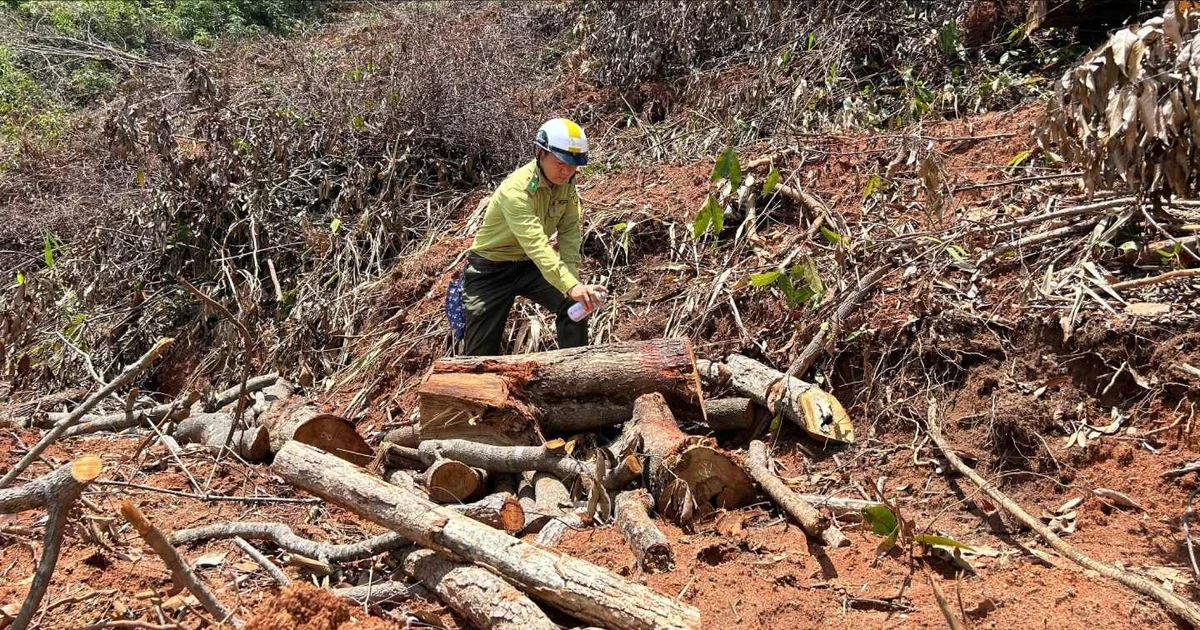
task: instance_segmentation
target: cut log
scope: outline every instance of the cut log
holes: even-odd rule
[[[432,601],[437,597],[422,585],[395,581],[383,581],[359,586],[338,588],[333,590],[335,595],[351,600],[360,605],[373,604],[393,604],[415,598],[422,598]]]
[[[462,503],[472,500],[486,488],[486,478],[483,472],[455,460],[441,459],[432,463],[426,471],[415,476],[414,480],[423,485],[432,500],[442,503]]]
[[[604,486],[609,490],[619,490],[623,489],[641,477],[643,470],[642,465],[636,454],[629,454],[620,459],[618,465],[611,470],[604,479]]]
[[[558,625],[552,622],[541,609],[522,593],[499,577],[486,569],[469,564],[448,560],[427,549],[409,547],[394,553],[403,571],[433,592],[448,606],[468,621],[471,626],[487,630],[558,630]]]
[[[698,630],[701,626],[699,610],[638,584],[625,580],[591,563],[535,546],[463,516],[415,494],[397,488],[344,461],[306,445],[292,442],[277,453],[272,469],[288,482],[394,531],[416,543],[458,561],[466,561],[487,566],[527,594],[588,623],[631,630]]]
[[[516,534],[524,528],[526,521],[526,514],[519,501],[514,494],[503,492],[496,492],[472,503],[460,504],[446,506],[456,512],[480,522],[511,534]]]
[[[225,439],[229,435],[234,420],[232,415],[221,413],[203,413],[192,415],[177,425],[172,436],[181,444],[196,443],[218,450],[225,446]],[[262,461],[270,452],[270,444],[267,428],[260,426],[254,426],[247,429],[234,431],[230,446],[238,456],[250,462]]]
[[[709,428],[715,431],[733,431],[751,428],[754,424],[755,418],[755,403],[748,398],[707,399],[704,404],[707,419],[706,423]]]
[[[563,449],[549,445],[537,446],[499,446],[457,439],[442,440],[424,440],[418,450],[424,462],[432,462],[441,459],[450,459],[494,473],[523,473],[527,471],[537,471],[550,473],[567,482],[573,482],[576,477],[589,477],[589,467],[585,462],[575,459]]]
[[[854,430],[847,414],[839,401],[816,386],[796,378],[786,378],[783,373],[741,355],[730,355],[724,364],[702,361],[698,363],[701,374],[707,379],[718,381],[728,380],[732,387],[764,407],[773,414],[782,414],[815,439],[849,444],[854,442]]]
[[[417,448],[404,446],[384,441],[378,450],[376,458],[381,465],[408,470],[416,470],[425,468],[433,462],[420,452]]]
[[[649,573],[670,571],[674,568],[673,551],[669,540],[657,527],[648,512],[654,506],[654,499],[643,488],[618,494],[615,502],[616,524],[632,548],[640,568]]]
[[[769,496],[800,524],[803,530],[810,536],[821,538],[826,545],[833,547],[849,546],[850,542],[835,525],[831,524],[809,503],[796,494],[771,472],[767,447],[763,442],[755,440],[750,443],[746,464],[747,470]]]
[[[409,471],[400,469],[385,469],[381,477],[393,485],[409,491],[415,491],[415,481],[412,474]]]
[[[752,501],[756,493],[752,481],[738,463],[715,447],[710,439],[689,435],[681,431],[664,398],[656,393],[642,395],[636,402],[632,419],[626,424],[614,450],[624,451],[624,445],[640,440],[642,444],[642,465],[647,488],[655,499],[658,512],[664,517],[685,525],[719,508],[736,509]]]
[[[463,438],[503,445],[539,444],[543,435],[581,432],[622,422],[631,415],[634,400],[641,394],[658,391],[682,409],[695,409],[703,416],[703,398],[690,344],[687,340],[659,340],[592,346],[521,355],[488,357],[458,357],[436,361],[427,380],[418,389],[420,409],[420,433],[424,439]]]
[[[269,431],[271,452],[277,453],[285,443],[292,440],[310,445],[360,466],[365,466],[371,461],[373,451],[356,431],[354,426],[349,420],[337,415],[323,412],[314,404],[309,403],[297,405],[287,405],[272,408],[261,422]]]

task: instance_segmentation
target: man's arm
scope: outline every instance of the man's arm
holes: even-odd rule
[[[565,294],[579,282],[573,271],[551,246],[542,222],[531,209],[528,197],[524,191],[504,191],[498,202],[503,215],[511,231],[528,257],[533,261],[548,282]],[[578,252],[578,242],[574,248]]]
[[[574,277],[579,278],[578,270],[581,259],[581,231],[580,204],[578,194],[573,190],[564,213],[559,222],[557,234],[560,258]]]

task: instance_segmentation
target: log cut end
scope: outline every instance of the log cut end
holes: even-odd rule
[[[373,458],[373,450],[357,432],[350,421],[334,414],[324,413],[315,405],[305,404],[265,419],[263,425],[268,429],[271,451],[277,454],[288,441],[294,441],[310,445],[362,467],[368,466]]]
[[[696,517],[700,518],[715,509],[735,509],[746,506],[755,500],[756,490],[752,480],[741,467],[726,454],[712,447],[698,445],[690,448],[683,453],[673,468],[673,472],[690,486],[698,511]]]
[[[504,500],[498,511],[501,529],[514,536],[524,528],[526,520],[526,514],[519,501],[515,496],[507,496]]]
[[[804,422],[801,428],[812,437],[850,445],[855,441],[854,427],[847,413],[840,402],[833,396],[815,387],[800,394],[800,400],[804,413]]]
[[[239,433],[237,437],[239,443],[238,454],[248,461],[257,462],[264,460],[270,453],[270,443],[269,432],[266,427],[256,426]]]
[[[450,438],[458,438],[499,445],[532,445],[537,443],[534,412],[522,400],[522,396],[503,374],[449,372],[431,374],[418,389],[420,418],[418,431],[422,440]]]
[[[74,479],[81,483],[89,483],[101,474],[103,467],[102,461],[98,456],[89,455],[80,458],[72,462],[71,467],[71,474]]]
[[[482,478],[475,469],[460,462],[449,460],[439,460],[431,465],[422,477],[431,499],[441,503],[456,503],[468,501],[478,495],[483,488]]]

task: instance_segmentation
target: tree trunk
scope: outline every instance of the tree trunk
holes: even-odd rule
[[[421,497],[392,486],[361,469],[302,443],[286,444],[277,455],[272,468],[277,474],[295,485],[449,557],[490,567],[524,592],[588,623],[630,630],[695,630],[701,627],[699,610],[581,560],[537,547],[458,514]]]
[[[440,503],[462,503],[472,500],[486,488],[484,472],[457,461],[446,459],[438,459],[426,471],[415,476],[414,479],[425,487],[431,499]]]
[[[203,413],[192,415],[178,424],[172,435],[180,444],[197,443],[219,450],[225,446],[225,441],[229,434],[233,419],[232,415],[220,413]],[[270,452],[270,443],[267,428],[260,426],[254,426],[247,429],[234,431],[230,445],[238,456],[250,462],[262,461]]]
[[[724,398],[706,400],[704,404],[707,419],[706,423],[709,428],[715,431],[733,431],[752,428],[755,418],[755,403],[748,398]]]
[[[430,375],[418,390],[421,415],[420,430],[423,439],[458,437],[505,445],[539,443],[544,435],[579,432],[619,423],[630,416],[635,398],[644,393],[659,392],[681,409],[695,409],[703,416],[703,398],[690,343],[685,340],[661,340],[592,346],[521,355],[488,357],[459,357],[435,361]]]
[[[418,424],[411,424],[396,428],[385,434],[383,441],[392,443],[401,446],[414,448],[418,446],[421,439]]]
[[[485,630],[557,630],[558,626],[549,619],[541,609],[517,589],[486,569],[467,563],[455,562],[439,556],[431,550],[409,547],[395,553],[404,572],[414,578],[475,627]]]
[[[360,466],[370,463],[373,451],[348,420],[336,415],[322,412],[315,404],[308,403],[295,406],[285,405],[273,407],[261,422],[269,432],[271,452],[276,454],[287,442],[292,440],[310,445]]]
[[[658,528],[648,513],[655,501],[643,488],[620,493],[615,500],[616,524],[632,548],[640,568],[649,573],[671,571],[674,567],[673,553],[670,542]]]
[[[854,442],[854,430],[849,418],[841,404],[837,399],[814,385],[795,378],[786,378],[783,373],[741,355],[730,355],[724,364],[699,361],[700,372],[707,378],[719,381],[728,380],[734,389],[747,396],[774,414],[782,414],[815,439],[849,444]]]
[[[647,488],[655,499],[658,513],[685,526],[718,508],[735,509],[748,504],[755,496],[753,483],[740,466],[724,453],[710,445],[712,441],[696,436],[690,436],[680,430],[662,395],[653,393],[641,396],[636,402],[632,420],[627,423],[615,449],[620,453],[628,445],[641,441],[642,464]]]

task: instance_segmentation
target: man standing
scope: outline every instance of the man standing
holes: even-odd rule
[[[587,320],[573,321],[566,312],[577,301],[589,313],[600,305],[606,292],[603,286],[582,284],[578,278],[581,237],[579,200],[574,180],[577,169],[588,162],[588,143],[582,128],[570,120],[556,117],[538,128],[534,160],[511,173],[490,197],[483,222],[471,246],[463,279],[463,308],[466,316],[464,346],[465,355],[499,355],[506,320],[517,296],[524,296],[555,313],[559,347],[574,347],[587,345]],[[551,246],[550,239],[557,232],[558,252]]]

